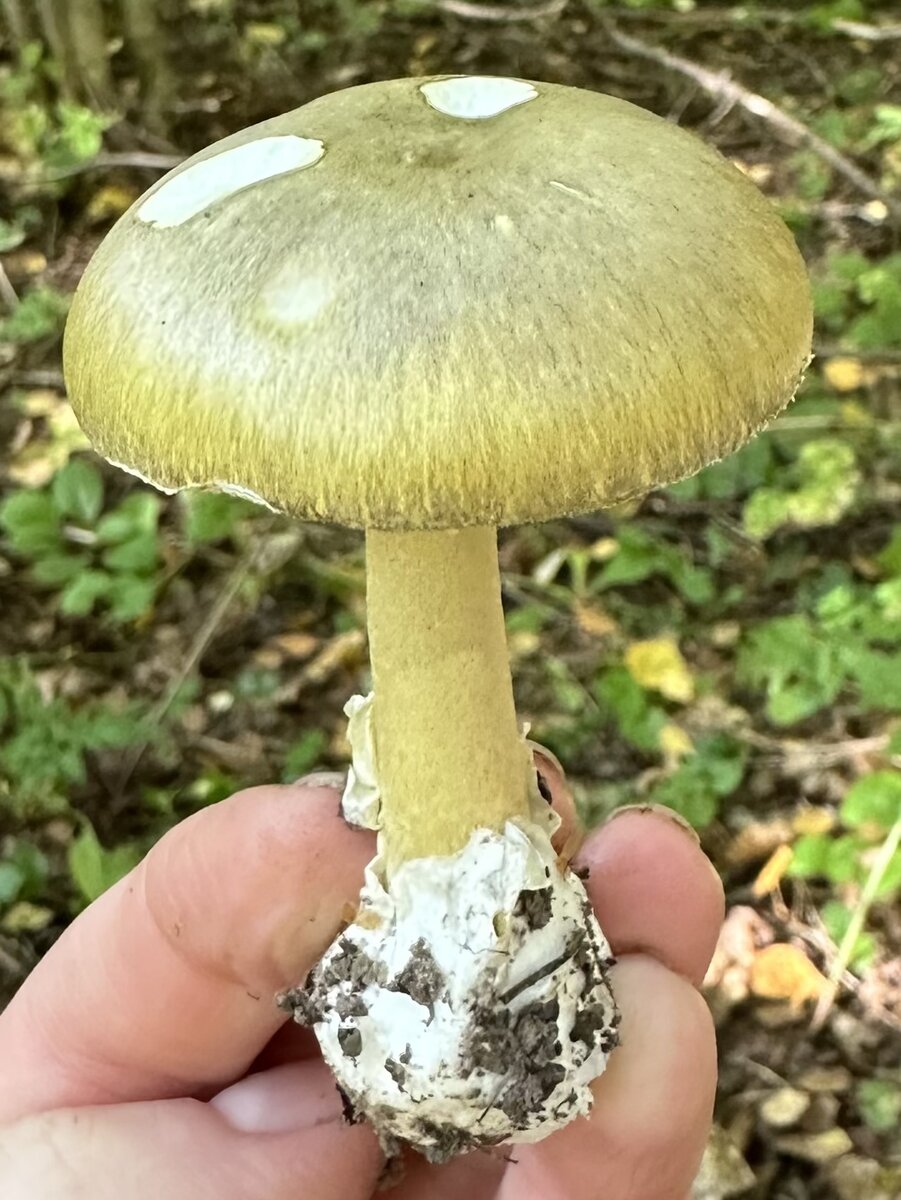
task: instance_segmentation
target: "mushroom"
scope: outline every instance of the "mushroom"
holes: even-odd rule
[[[353,759],[343,811],[381,831],[357,912],[305,983],[282,998],[298,1019],[311,1023],[353,1111],[370,1118],[388,1148],[405,1141],[438,1162],[472,1146],[537,1139],[589,1109],[591,1086],[616,1042],[616,1013],[607,976],[611,955],[580,881],[551,848],[554,818],[544,802],[514,709],[496,551],[496,528],[605,507],[691,473],[738,448],[791,399],[810,356],[811,308],[804,266],[786,227],[750,181],[694,136],[622,100],[576,89],[516,79],[458,76],[378,82],[333,94],[225,139],[183,163],[138,200],[99,247],[74,300],[65,341],[65,374],[78,418],[101,454],[166,491],[202,486],[241,495],[298,518],[365,529],[373,695],[348,702]]]

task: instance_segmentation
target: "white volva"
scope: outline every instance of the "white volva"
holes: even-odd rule
[[[410,860],[394,871],[387,889],[379,856],[368,865],[357,917],[330,947],[295,1004],[295,1016],[314,1025],[323,1053],[355,1111],[371,1120],[389,1150],[403,1140],[438,1162],[468,1147],[537,1140],[590,1109],[590,1082],[601,1073],[616,1039],[617,1014],[606,976],[613,959],[580,880],[557,858],[550,837],[559,820],[534,788],[532,820],[510,820],[502,832],[478,829],[459,854]],[[378,824],[378,796],[371,745],[371,696],[347,703],[354,760],[342,807],[347,819],[371,827]]]

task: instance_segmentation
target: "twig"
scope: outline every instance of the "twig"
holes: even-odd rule
[[[567,6],[568,0],[548,0],[544,3],[518,7],[477,3],[472,0],[437,0],[436,7],[441,11],[469,20],[498,23],[512,23],[523,22],[556,16],[561,14]]]
[[[852,357],[866,363],[889,364],[901,363],[901,350],[888,347],[878,347],[863,349],[851,349],[830,344],[816,344],[815,349],[814,359],[824,359]]]
[[[873,42],[901,39],[901,23],[879,26],[837,18],[831,23],[831,28],[837,32],[843,33],[853,38]]]
[[[9,279],[1,260],[0,263],[0,297],[7,308],[11,312],[18,308],[20,301],[15,289]]]
[[[626,53],[645,59],[692,80],[716,100],[728,107],[738,106],[748,113],[765,121],[787,144],[807,147],[860,191],[883,202],[896,217],[901,217],[901,206],[859,167],[802,122],[779,109],[773,102],[735,82],[723,72],[718,72],[623,33],[608,22],[601,22],[611,41]]]
[[[796,26],[804,24],[805,12],[780,9],[754,8],[746,11],[751,20],[740,18],[737,8],[700,8],[685,12],[673,9],[640,7],[607,9],[608,14],[618,20],[663,23],[692,28],[713,28],[725,25],[739,30],[760,24]],[[901,37],[901,24],[875,25],[835,18],[826,27],[826,31],[839,33],[852,38],[874,42],[893,40]]]
[[[247,576],[265,555],[267,526],[254,536],[254,540],[234,566],[205,619],[198,630],[180,668],[148,715],[147,724],[152,730],[162,722],[186,681],[198,664],[225,617],[234,599]],[[148,747],[149,737],[136,747],[126,761],[116,785],[116,794],[122,795]]]
[[[851,919],[838,947],[836,956],[831,966],[826,986],[819,997],[811,1021],[811,1028],[815,1031],[821,1028],[833,1006],[841,979],[848,967],[856,942],[862,931],[868,913],[885,873],[901,843],[901,816],[895,822],[875,857],[852,914]]]
[[[24,182],[30,185],[38,186],[58,181],[91,171],[124,168],[168,171],[184,161],[184,156],[137,151],[101,154],[90,160],[64,169],[31,177],[25,177]]]

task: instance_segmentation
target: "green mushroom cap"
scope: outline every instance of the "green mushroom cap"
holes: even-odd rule
[[[806,272],[792,237],[770,204],[739,171],[690,133],[623,101],[588,91],[520,80],[461,76],[395,80],[341,91],[224,139],[176,168],[139,199],[103,242],[77,291],[65,336],[65,369],[74,411],[101,453],[167,490],[199,485],[244,494],[300,518],[382,529],[432,529],[538,521],[602,507],[691,473],[736,449],[791,399],[809,357],[812,315]]]

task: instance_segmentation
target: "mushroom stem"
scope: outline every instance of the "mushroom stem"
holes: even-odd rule
[[[373,712],[374,739],[382,806],[383,847],[389,873],[405,860],[432,855],[449,855],[463,849],[476,827],[502,829],[508,818],[528,815],[530,757],[517,727],[502,608],[495,528],[480,527],[454,531],[406,532],[367,531],[367,610],[375,700]]]

